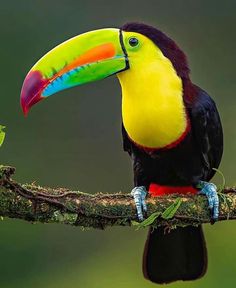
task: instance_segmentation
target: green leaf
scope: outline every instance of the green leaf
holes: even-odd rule
[[[164,219],[169,219],[173,218],[175,214],[180,206],[182,202],[182,200],[181,198],[177,198],[175,202],[168,207],[163,213],[160,212],[156,212],[152,213],[149,217],[140,223],[136,221],[131,221],[132,225],[136,227],[137,230],[149,226],[160,216]]]
[[[5,132],[2,130],[6,127],[1,125],[0,126],[0,147],[1,147],[4,141],[5,137]]]
[[[162,218],[168,220],[166,219],[170,219],[173,218],[175,214],[180,206],[182,202],[182,199],[181,198],[177,198],[175,202],[168,207],[162,214]]]
[[[133,221],[131,222],[134,227],[135,225],[137,229],[144,228],[151,225],[156,219],[158,217],[161,215],[161,212],[155,212],[152,214],[146,219],[140,223],[136,221]]]

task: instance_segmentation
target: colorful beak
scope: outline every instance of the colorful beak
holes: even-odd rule
[[[39,60],[32,68],[27,75],[24,81],[21,93],[21,105],[24,113],[26,116],[31,106],[43,99],[54,94],[59,91],[76,86],[102,79],[129,68],[129,64],[126,53],[123,49],[122,38],[121,32],[117,29],[101,29],[82,34],[68,40],[54,48]]]

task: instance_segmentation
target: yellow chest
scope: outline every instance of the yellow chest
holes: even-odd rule
[[[128,135],[135,143],[148,148],[162,148],[178,140],[183,134],[187,127],[187,118],[183,101],[182,92],[182,82],[173,69],[173,68],[169,61],[165,62],[160,66],[155,63],[148,65],[148,69],[145,69],[142,62],[142,69],[137,69],[138,63],[136,63],[136,69],[131,69],[120,74],[119,78],[122,88],[122,113],[123,123]]]

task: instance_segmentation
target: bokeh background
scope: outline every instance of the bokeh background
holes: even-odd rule
[[[236,41],[235,29],[236,23],[236,1],[201,0],[195,1],[148,0],[144,1],[80,0],[49,1],[45,0],[7,0],[0,3],[0,84],[0,123],[7,126],[7,138],[0,151],[1,163],[17,166],[17,180],[24,182],[36,181],[42,185],[57,186],[64,186],[93,193],[97,191],[130,191],[132,187],[132,175],[129,157],[123,152],[120,129],[121,123],[121,94],[119,84],[115,77],[62,92],[35,106],[27,118],[23,117],[19,103],[19,95],[23,79],[31,66],[52,47],[73,36],[89,30],[105,27],[118,27],[128,21],[142,21],[158,27],[176,40],[188,56],[194,82],[209,92],[216,101],[222,118],[225,134],[225,149],[221,169],[225,175],[229,185],[236,184],[235,168],[236,154],[236,132],[235,123],[236,101],[235,61]],[[84,232],[77,228],[56,225],[30,224],[22,221],[5,219],[0,224],[0,287],[7,288],[26,287],[65,288],[80,287],[89,288],[124,287],[147,288],[156,286],[143,279],[141,268],[142,252],[147,231],[135,231],[131,228],[112,228],[105,231],[91,230]],[[213,225],[204,225],[209,254],[209,267],[207,275],[199,281],[185,283],[181,282],[172,284],[167,287],[230,287],[235,284],[236,266],[236,222],[224,222]]]

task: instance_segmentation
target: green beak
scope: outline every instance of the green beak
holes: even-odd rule
[[[102,79],[129,68],[129,62],[123,44],[122,35],[120,29],[101,29],[82,34],[68,40],[54,48],[39,60],[32,68],[27,75],[24,81],[21,93],[21,105],[24,113],[27,114],[31,106],[43,99],[54,94],[59,91],[76,86]]]

